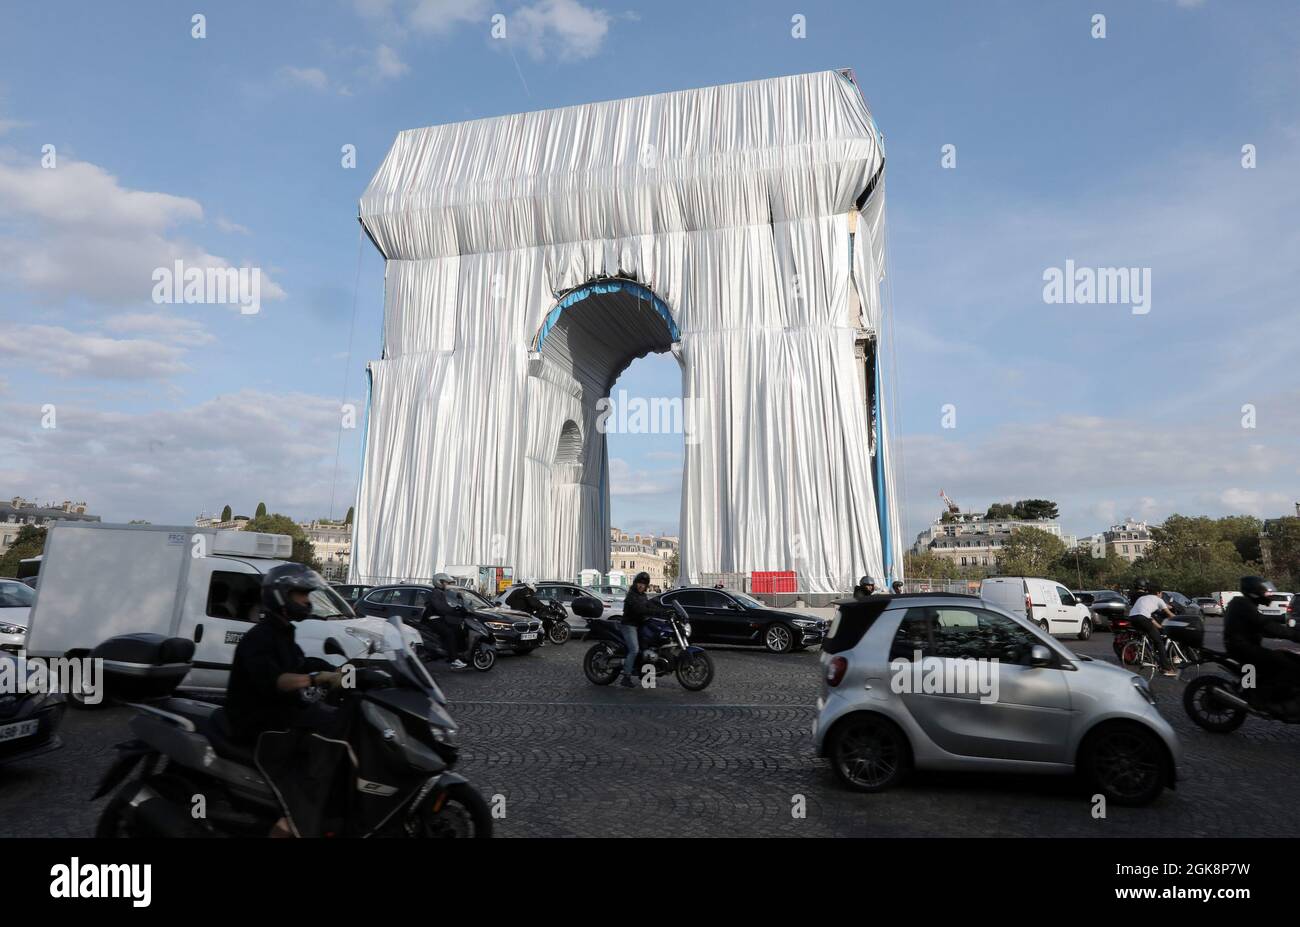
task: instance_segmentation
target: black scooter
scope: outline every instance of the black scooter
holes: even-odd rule
[[[456,633],[464,635],[465,647],[458,656],[478,671],[487,672],[494,667],[497,657],[497,644],[495,636],[485,623],[472,612],[461,608],[462,626]],[[420,659],[427,663],[448,658],[441,636],[434,632],[422,620],[409,625],[417,630],[422,639]],[[436,617],[429,620],[442,620]]]
[[[1215,663],[1229,672],[1231,676],[1201,675],[1187,685],[1183,694],[1183,703],[1186,714],[1199,726],[1214,733],[1228,733],[1240,727],[1248,716],[1290,724],[1300,723],[1300,693],[1292,693],[1289,699],[1279,701],[1268,698],[1257,689],[1242,685],[1246,666],[1225,653],[1202,649],[1200,655],[1201,663]]]
[[[138,710],[130,725],[136,739],[118,746],[118,757],[104,777],[92,801],[116,791],[100,815],[96,837],[266,836],[285,813],[277,788],[263,776],[253,744],[233,741],[222,708],[170,695],[192,667],[193,641],[149,633],[112,637],[91,654],[103,659],[109,695]],[[353,688],[335,689],[339,711],[350,712],[343,763],[351,762],[340,836],[489,837],[493,829],[489,805],[465,779],[451,771],[457,760],[456,725],[445,709],[445,697],[406,645],[383,660],[352,668]],[[327,654],[347,656],[333,637],[324,646]],[[258,745],[285,734],[263,733]],[[302,690],[319,696],[323,689]],[[203,813],[195,814],[201,796]]]
[[[636,666],[639,676],[646,666],[653,666],[656,673],[675,673],[683,688],[692,691],[704,690],[714,677],[714,667],[710,656],[704,649],[689,644],[690,627],[687,615],[680,603],[674,602],[664,619],[650,618],[641,630],[641,648],[637,654]],[[595,642],[585,655],[583,667],[588,680],[598,685],[608,685],[614,682],[622,671],[626,650],[619,623],[611,619],[598,618],[603,608],[599,600],[593,600],[596,604],[589,607],[595,615],[584,615],[588,620],[587,640]]]

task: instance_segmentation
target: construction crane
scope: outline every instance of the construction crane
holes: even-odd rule
[[[954,514],[959,514],[960,512],[959,506],[941,489],[939,495],[944,501],[946,503],[948,512]]]

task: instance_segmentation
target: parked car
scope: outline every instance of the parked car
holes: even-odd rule
[[[1203,613],[1198,604],[1187,596],[1175,591],[1163,591],[1161,595],[1164,601],[1169,604],[1175,615],[1197,618],[1203,618]]]
[[[1293,598],[1293,594],[1289,592],[1275,592],[1268,595],[1267,602],[1260,604],[1259,609],[1260,614],[1286,619],[1294,616],[1289,613],[1289,607]]]
[[[1088,606],[1078,601],[1064,586],[1047,579],[1027,577],[989,577],[981,582],[980,597],[1011,613],[1021,615],[1044,631],[1057,636],[1072,635],[1085,641],[1091,636],[1093,625],[1092,615]]]
[[[355,605],[356,601],[367,591],[373,587],[369,585],[351,584],[332,584],[332,588],[350,605]]]
[[[1203,616],[1222,616],[1223,610],[1216,597],[1212,596],[1196,597],[1194,600],[1200,609]]]
[[[463,607],[476,614],[493,633],[497,640],[499,649],[506,649],[520,655],[530,653],[542,644],[542,622],[524,613],[502,607],[489,601],[478,593],[468,588],[452,587],[446,591],[449,604]],[[386,619],[395,614],[405,623],[413,625],[421,618],[433,586],[419,584],[377,585],[356,602],[357,614]]]
[[[742,593],[701,587],[679,587],[652,599],[666,605],[676,602],[684,607],[690,620],[692,643],[759,645],[774,653],[785,653],[820,644],[830,622],[810,613],[790,612],[773,609]]]
[[[1182,752],[1174,730],[1156,709],[1148,681],[1115,665],[1076,654],[1024,617],[1024,602],[1013,612],[976,597],[954,594],[919,593],[843,602],[821,651],[824,681],[813,731],[816,753],[828,759],[838,780],[851,789],[872,793],[900,784],[912,769],[984,772],[1081,774],[1090,790],[1117,804],[1146,804],[1175,782]],[[978,666],[995,697],[984,698],[983,686],[962,685]],[[942,680],[939,686],[917,683],[921,676]]]
[[[0,693],[0,766],[20,760],[28,759],[60,748],[63,744],[57,733],[66,709],[66,695],[54,692],[32,692],[22,694]],[[11,679],[30,678],[25,659],[6,653],[0,653],[0,672]],[[20,582],[11,581],[23,588],[29,588]]]
[[[1089,607],[1092,615],[1093,630],[1110,629],[1114,618],[1126,616],[1130,604],[1128,600],[1121,592],[1103,589],[1072,592],[1076,599]]]
[[[31,588],[16,578],[0,578],[0,650],[17,654],[24,649],[29,621],[30,609],[36,595]]]

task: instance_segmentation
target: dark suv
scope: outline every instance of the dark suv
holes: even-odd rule
[[[759,645],[774,653],[784,653],[820,644],[829,626],[829,621],[812,615],[771,609],[747,595],[733,591],[695,587],[681,587],[664,593],[655,600],[667,605],[676,601],[683,606],[690,620],[692,643]]]
[[[476,614],[492,632],[500,649],[509,650],[521,655],[531,652],[542,644],[541,621],[523,613],[493,605],[473,590],[453,586],[447,590],[448,602],[453,606],[462,606]],[[406,623],[414,625],[423,614],[432,587],[427,585],[404,584],[374,587],[359,599],[354,606],[355,614],[386,618],[396,614]]]
[[[1088,606],[1093,616],[1093,627],[1099,629],[1110,629],[1114,618],[1127,616],[1130,603],[1120,592],[1104,590],[1076,591],[1072,593],[1076,599]]]

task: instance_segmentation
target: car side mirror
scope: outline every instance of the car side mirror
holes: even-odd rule
[[[1041,667],[1050,665],[1052,662],[1052,655],[1050,650],[1045,645],[1037,644],[1031,647],[1030,654],[1029,665],[1033,667]]]
[[[341,656],[348,656],[336,638],[330,637],[325,641],[323,649],[324,653],[328,655]]]

